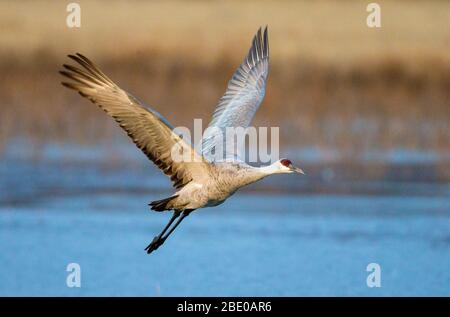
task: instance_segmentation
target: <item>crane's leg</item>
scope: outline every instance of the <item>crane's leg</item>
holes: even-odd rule
[[[180,212],[174,212],[174,214],[169,222],[160,234],[153,239],[149,246],[145,249],[148,254],[160,247],[168,237],[177,227],[182,221],[182,220],[190,214],[193,210],[186,210],[182,212],[181,216],[175,224],[176,225],[172,226],[168,233],[165,236],[164,234],[173,222],[180,214]]]
[[[179,217],[181,213],[180,211],[174,211],[174,212],[171,218],[167,224],[164,228],[159,235],[155,236],[151,243],[144,249],[148,252],[146,253],[151,253],[152,251],[157,249],[159,246],[160,245],[159,242],[164,234],[175,220],[175,219]]]

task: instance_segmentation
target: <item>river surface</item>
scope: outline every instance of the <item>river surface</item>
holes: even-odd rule
[[[0,161],[0,296],[41,296],[102,296],[106,295],[151,296],[317,296],[450,295],[450,187],[448,183],[424,182],[348,182],[349,188],[361,188],[347,192],[308,188],[315,175],[309,172],[302,180],[290,175],[278,176],[239,192],[220,206],[197,211],[190,215],[159,250],[148,256],[143,250],[168,220],[171,214],[151,212],[147,205],[150,201],[169,196],[171,189],[169,181],[143,159],[119,161],[112,166],[88,151],[85,158],[52,158],[35,160],[6,157]],[[81,287],[70,288],[66,284],[68,263],[79,263]],[[372,273],[365,270],[370,263],[378,263],[380,270],[380,287],[367,287],[367,277]]]

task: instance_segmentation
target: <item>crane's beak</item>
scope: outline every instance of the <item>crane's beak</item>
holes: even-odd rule
[[[305,175],[305,173],[301,168],[293,167],[293,171],[296,173],[299,173]]]

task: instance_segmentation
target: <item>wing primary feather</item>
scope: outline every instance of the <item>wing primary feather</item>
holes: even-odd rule
[[[95,77],[84,71],[71,65],[64,64],[63,66],[65,69],[75,73],[100,85],[103,83]]]
[[[266,25],[264,32],[264,48],[265,56],[263,56],[269,58],[269,50],[268,33],[268,28]]]

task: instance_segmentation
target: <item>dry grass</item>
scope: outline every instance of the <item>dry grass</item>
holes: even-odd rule
[[[82,28],[69,30],[65,25],[65,3],[53,1],[0,2],[0,101],[0,143],[6,143],[14,137],[24,137],[39,143],[51,141],[102,142],[113,139],[120,133],[113,123],[77,95],[65,90],[60,86],[57,71],[68,53],[79,51],[94,59],[115,81],[156,108],[176,125],[191,125],[193,116],[208,119],[230,76],[247,51],[251,37],[258,26],[268,24],[270,28],[271,54],[271,70],[265,102],[256,118],[256,123],[271,126],[280,125],[284,144],[312,145],[325,148],[338,148],[350,158],[371,150],[402,147],[449,154],[450,148],[450,26],[450,3],[445,1],[379,1],[382,9],[382,29],[369,29],[365,24],[367,14],[364,1],[216,1],[152,1],[79,1],[82,8]]]
[[[104,56],[115,57],[132,54],[142,51],[151,51],[173,56],[188,55],[205,63],[214,62],[225,54],[241,60],[250,38],[258,26],[268,24],[270,28],[273,60],[305,57],[342,63],[350,63],[386,56],[397,56],[406,60],[421,56],[432,56],[449,61],[450,39],[450,4],[446,1],[378,1],[382,9],[382,29],[369,29],[365,23],[367,13],[365,9],[367,3],[362,1],[178,1],[134,1],[77,1],[82,7],[82,27],[78,29],[68,29],[65,24],[65,1],[13,1],[0,3],[1,51],[24,55],[43,50],[59,53],[76,50],[81,50],[96,58]]]

